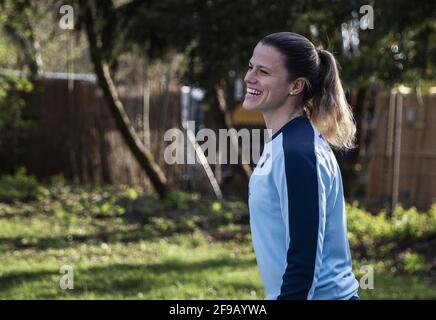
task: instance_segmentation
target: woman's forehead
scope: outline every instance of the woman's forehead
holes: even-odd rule
[[[272,70],[276,70],[283,67],[283,56],[278,50],[271,46],[262,44],[263,43],[258,43],[255,48],[253,52],[253,56],[251,57],[250,61],[253,65],[266,67]]]

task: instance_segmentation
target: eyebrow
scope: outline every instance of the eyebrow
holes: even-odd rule
[[[267,67],[262,65],[258,65],[259,68],[263,68],[269,70],[267,71],[271,71],[273,70]],[[250,60],[249,63],[250,65],[254,65],[253,64]]]

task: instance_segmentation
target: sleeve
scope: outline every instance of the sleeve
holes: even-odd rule
[[[308,145],[303,149],[284,150],[280,165],[282,169],[275,172],[273,178],[279,194],[281,211],[287,231],[287,245],[286,268],[282,278],[282,283],[280,293],[277,299],[286,299],[303,300],[310,299],[313,292],[312,287],[315,277],[317,261],[317,252],[321,250],[321,245],[323,239],[326,196],[324,184],[319,177],[316,158],[313,146]],[[321,254],[318,254],[318,259],[321,259]]]

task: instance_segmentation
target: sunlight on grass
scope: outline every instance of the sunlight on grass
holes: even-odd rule
[[[28,249],[0,255],[1,283],[0,298],[24,298],[28,299],[63,298],[115,298],[119,296],[126,298],[165,299],[253,299],[262,297],[261,287],[253,254],[249,247],[235,244],[211,244],[202,233],[198,233],[176,237],[176,241],[162,239],[158,241],[141,241],[135,244],[114,244],[96,245],[74,244],[66,249],[50,249],[42,251],[35,249]],[[63,291],[59,287],[60,274],[58,269],[64,264],[74,266],[74,290]]]
[[[67,187],[56,190],[51,189],[50,197],[29,202],[0,203],[0,299],[241,299],[265,299],[251,243],[246,205],[240,202],[218,202],[183,193],[175,193],[164,202],[149,196],[139,196],[134,190],[124,187],[119,190],[114,187],[104,190]],[[422,255],[407,249],[393,258],[382,260],[355,260],[353,264],[358,281],[362,278],[359,267],[370,264],[374,270],[374,289],[358,292],[362,299],[436,299],[436,287],[431,277],[423,274],[427,267]],[[375,227],[370,216],[350,207],[351,217],[356,216],[351,224],[352,240],[359,249],[359,239],[367,241],[367,232],[360,230],[365,226]],[[66,265],[74,268],[74,290],[61,290],[59,283],[64,274],[60,273],[60,268]],[[389,235],[388,226],[382,217],[378,226],[382,236]]]

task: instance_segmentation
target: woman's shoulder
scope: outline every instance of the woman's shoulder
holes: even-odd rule
[[[315,145],[316,131],[307,118],[302,117],[291,126],[286,127],[282,132],[282,147],[285,154],[297,156],[299,155],[304,156],[308,156],[314,153]]]

